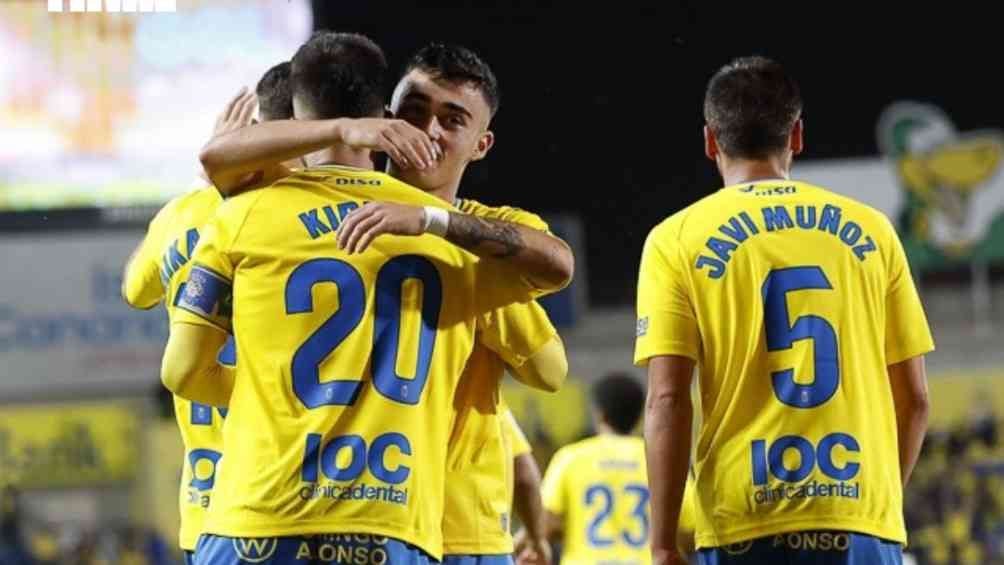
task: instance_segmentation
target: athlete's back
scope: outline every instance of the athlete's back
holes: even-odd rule
[[[559,524],[563,534],[562,562],[573,564],[646,564],[651,562],[650,545],[650,504],[644,440],[632,434],[641,416],[645,398],[644,388],[632,375],[613,373],[596,380],[591,389],[591,410],[598,435],[566,446],[555,453],[544,476],[541,489],[542,503],[549,516],[548,523]],[[549,530],[549,535],[554,536],[557,531]]]
[[[806,183],[774,180],[728,187],[670,217],[652,231],[646,245],[639,291],[640,324],[637,359],[671,353],[694,357],[700,368],[701,412],[704,422],[696,447],[697,545],[711,547],[785,531],[823,528],[864,532],[888,540],[905,541],[896,422],[887,366],[930,350],[931,339],[899,240],[887,217],[863,204]],[[693,319],[693,325],[649,323],[648,316],[659,316],[662,310]]]
[[[542,486],[543,503],[548,512],[562,517],[563,526],[562,549],[562,563],[577,565],[603,563],[646,564],[651,562],[649,542],[649,495],[643,439],[636,436],[602,434],[568,445],[556,452],[545,474]]]
[[[898,563],[906,536],[902,516],[902,487],[918,455],[926,423],[923,356],[934,346],[900,241],[888,218],[867,206],[817,186],[788,180],[793,159],[804,149],[801,95],[797,83],[777,62],[761,57],[740,57],[719,69],[709,81],[704,100],[704,148],[727,187],[674,215],[650,231],[643,252],[639,277],[636,363],[648,365],[649,395],[645,432],[653,503],[653,552],[673,564],[680,561],[672,540],[690,456],[693,407],[689,392],[695,367],[698,371],[700,423],[693,454],[696,543],[701,563],[817,563],[831,565]]]
[[[417,205],[444,206],[439,200],[380,173],[336,167],[323,167],[298,173],[269,188],[235,197],[223,205],[198,249],[182,307],[190,311],[185,321],[228,327],[231,284],[234,335],[240,356],[224,437],[226,460],[221,466],[206,531],[224,537],[257,537],[357,533],[391,537],[417,546],[438,558],[440,553],[445,458],[454,389],[472,348],[477,315],[530,295],[528,286],[504,274],[501,262],[482,260],[434,236],[377,238],[365,253],[350,255],[336,248],[336,229],[350,211],[372,198]]]

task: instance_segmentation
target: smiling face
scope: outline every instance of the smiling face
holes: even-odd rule
[[[430,192],[453,191],[447,198],[452,198],[468,163],[484,158],[495,140],[489,128],[492,111],[483,93],[476,83],[453,81],[437,77],[426,70],[415,68],[405,75],[397,85],[391,103],[391,110],[395,116],[426,132],[442,149],[442,157],[427,169],[401,168],[392,163],[390,170],[392,175],[414,186]]]

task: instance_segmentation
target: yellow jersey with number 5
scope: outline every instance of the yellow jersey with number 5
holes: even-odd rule
[[[563,526],[563,542],[562,563],[572,565],[594,565],[598,563],[650,564],[650,511],[644,440],[640,437],[602,434],[563,447],[555,453],[545,473],[541,489],[543,506],[549,512],[561,517]]]
[[[644,248],[639,277],[636,363],[643,364],[653,356],[676,355],[693,358],[698,364],[702,423],[695,448],[695,516],[698,547],[714,547],[779,533],[809,529],[847,530],[905,543],[896,420],[887,366],[932,351],[933,341],[899,238],[887,217],[864,204],[807,183],[772,179],[724,188],[667,219],[651,231]]]
[[[132,307],[151,308],[163,300],[170,320],[175,317],[177,301],[188,277],[192,257],[204,225],[215,213],[224,200],[213,186],[209,186],[186,193],[168,202],[151,221],[146,236],[126,272],[123,287],[124,298]],[[175,415],[183,442],[185,455],[179,492],[180,523],[178,544],[182,549],[193,551],[201,533],[205,514],[211,499],[216,468],[222,456],[222,421],[227,411],[191,402],[174,396]],[[228,342],[219,359],[231,366],[235,362],[232,340]]]
[[[194,323],[233,331],[240,358],[224,432],[225,458],[219,469],[205,532],[230,538],[352,533],[386,536],[411,543],[438,559],[442,553],[442,523],[446,453],[454,394],[482,316],[502,306],[534,298],[534,291],[501,261],[481,259],[436,236],[378,236],[364,252],[351,255],[337,247],[337,230],[350,212],[370,200],[447,208],[442,201],[381,173],[333,166],[300,171],[267,188],[230,198],[221,207],[199,243],[176,323]]]

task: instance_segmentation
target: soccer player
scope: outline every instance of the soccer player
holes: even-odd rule
[[[545,473],[542,488],[548,537],[562,541],[561,563],[566,564],[623,563],[650,563],[649,532],[650,528],[649,497],[643,438],[633,434],[643,411],[645,395],[642,385],[631,375],[615,373],[601,378],[592,388],[592,415],[597,435],[563,447],[555,453]]]
[[[905,534],[901,494],[917,458],[926,427],[927,404],[924,356],[934,345],[900,240],[887,217],[874,209],[823,188],[789,179],[791,161],[803,149],[802,101],[796,83],[777,62],[756,56],[731,61],[711,78],[705,95],[705,150],[723,177],[725,188],[669,217],[651,231],[644,246],[638,283],[636,363],[648,365],[649,385],[645,431],[652,498],[653,557],[657,564],[680,562],[673,544],[690,451],[692,405],[689,390],[695,365],[699,370],[701,424],[694,456],[696,544],[701,563],[900,563]]]
[[[206,186],[180,196],[167,203],[153,219],[143,240],[127,264],[123,277],[123,298],[133,308],[150,309],[163,300],[170,320],[174,320],[177,305],[191,266],[190,260],[206,224],[224,200],[214,186]],[[174,402],[176,419],[182,436],[185,453],[179,496],[180,510],[179,545],[185,553],[186,562],[191,564],[198,537],[202,531],[204,516],[211,499],[216,468],[222,456],[222,421],[227,411],[203,404],[193,403],[175,395]],[[292,93],[289,85],[290,63],[285,62],[272,67],[263,75],[254,92],[243,90],[229,102],[217,121],[214,134],[219,135],[232,129],[248,125],[252,119],[256,95],[259,102],[259,117],[264,121],[292,118]],[[229,365],[235,364],[233,342],[229,341],[220,353],[219,360]]]
[[[171,390],[198,401],[227,402],[230,408],[224,434],[227,462],[222,466],[196,561],[202,564],[343,562],[356,561],[424,563],[442,556],[442,516],[451,410],[459,378],[473,348],[475,331],[492,334],[497,328],[489,314],[502,307],[554,289],[532,287],[503,261],[479,258],[443,240],[449,216],[447,203],[370,169],[370,151],[339,145],[308,156],[309,168],[270,187],[234,197],[222,205],[199,246],[166,352],[162,378]],[[359,118],[382,115],[385,61],[379,47],[360,35],[321,32],[310,39],[293,58],[294,113],[298,119]],[[333,238],[352,210],[375,197],[422,207],[431,234],[406,238],[381,238],[359,254],[337,249]],[[208,355],[232,327],[240,357],[235,378],[227,381]],[[484,343],[500,343],[506,336],[495,336]]]
[[[404,123],[388,120],[311,122],[300,121],[254,126],[214,140],[203,153],[203,162],[215,180],[225,184],[229,179],[272,164],[277,158],[288,158],[331,144],[367,147],[391,153],[390,174],[460,208],[451,213],[445,239],[481,256],[502,258],[523,271],[533,286],[564,286],[570,278],[574,260],[567,245],[550,233],[547,224],[535,215],[513,207],[489,207],[472,200],[456,198],[467,165],[486,156],[495,141],[489,125],[499,106],[499,88],[493,71],[475,53],[463,47],[432,44],[413,56],[396,88],[391,109]],[[522,382],[553,392],[563,381],[568,370],[562,343],[542,308],[535,303],[510,305],[492,315],[497,332],[506,341],[483,347],[492,335],[481,333],[458,390],[456,424],[450,440],[444,528],[445,562],[508,563],[514,547],[509,530],[509,508],[514,501],[528,530],[530,547],[547,562],[550,550],[535,501],[539,496],[532,487],[532,458],[520,457],[519,491],[514,494],[512,473],[506,472],[514,457],[501,448],[498,389],[507,364]],[[365,205],[340,226],[339,240],[350,252],[365,249],[379,234],[416,235],[422,233],[423,210],[418,207],[382,202]],[[389,135],[415,135],[408,142],[388,143]],[[438,154],[422,164],[416,155],[422,152]],[[425,146],[431,139],[435,148]],[[403,157],[412,149],[412,158]]]

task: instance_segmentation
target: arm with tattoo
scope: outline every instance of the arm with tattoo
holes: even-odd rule
[[[562,240],[542,231],[515,223],[493,219],[486,219],[459,212],[451,212],[445,239],[479,256],[511,260],[525,270],[529,279],[542,290],[551,291],[561,290],[572,279],[573,261],[571,250]]]

